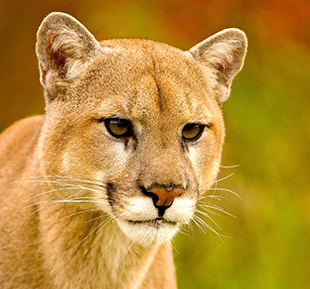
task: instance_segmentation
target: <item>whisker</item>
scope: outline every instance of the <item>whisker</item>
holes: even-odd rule
[[[58,179],[62,179],[70,181],[81,182],[82,184],[86,184],[98,186],[106,189],[106,185],[103,185],[101,180],[91,179],[86,179],[76,178],[59,175],[41,175],[37,176],[26,177],[24,181],[14,181],[17,182],[25,182],[29,181],[46,182],[52,182],[56,181],[64,183],[62,180],[56,180]],[[54,180],[42,179],[37,180],[34,178],[55,178]],[[26,179],[31,179],[29,180]]]
[[[87,210],[81,211],[74,213],[70,214],[64,217],[58,219],[53,222],[57,222],[71,217],[81,214],[95,211],[100,211],[103,209],[91,209]]]
[[[220,168],[227,168],[227,169],[239,167],[242,165],[240,164],[236,164],[238,165],[229,165],[231,166],[220,165]]]
[[[225,197],[218,195],[202,195],[199,197],[199,201],[203,201],[208,198],[210,199],[214,199],[220,201],[222,201],[220,200],[224,198]]]
[[[194,235],[195,235],[195,230],[192,224],[192,222],[189,222],[187,225],[187,226],[189,229],[191,234]]]
[[[206,232],[200,224],[200,222],[198,222],[197,217],[195,214],[192,219],[192,220],[196,225],[202,233],[206,234]]]
[[[201,214],[205,216],[210,220],[211,220],[212,224],[213,222],[217,228],[221,230],[220,226],[216,223],[216,222],[210,215],[205,212],[198,210],[196,210],[196,212]]]
[[[32,183],[43,184],[47,183],[60,185],[63,186],[70,187],[68,188],[62,188],[64,189],[68,189],[73,188],[78,189],[84,189],[90,191],[96,192],[97,193],[101,193],[103,190],[94,189],[84,185],[87,185],[96,186],[102,189],[108,188],[104,185],[102,185],[102,181],[97,180],[93,179],[94,180],[72,178],[58,175],[46,175],[44,176],[35,176],[29,177],[23,180],[16,181],[13,183]],[[51,190],[44,193],[41,193],[35,196],[46,194],[45,193],[53,192],[55,190]],[[55,178],[50,180],[46,179],[37,179],[40,178],[44,178],[42,177],[47,178],[45,177]],[[68,181],[75,181],[70,183]]]
[[[83,199],[96,200],[99,198],[97,197],[87,197],[89,196],[85,197],[71,197],[75,195],[74,193],[73,195],[68,198],[68,199],[73,200],[77,199],[78,200]],[[100,199],[108,200],[108,198],[103,198],[101,197]]]
[[[232,190],[224,188],[220,188],[216,187],[214,188],[206,189],[203,193],[207,191],[223,191],[228,192],[239,198],[241,201],[242,199],[242,197],[238,194]],[[208,196],[212,196],[214,195],[210,195]]]
[[[71,249],[75,249],[75,248],[80,245],[92,234],[101,226],[103,225],[104,227],[111,218],[111,216],[110,216],[98,225],[84,238],[76,245]]]
[[[202,226],[214,233],[218,236],[223,243],[225,242],[223,241],[222,237],[226,237],[225,236],[217,232],[212,226],[207,223],[202,219],[196,215],[195,214],[192,220],[194,220],[196,225],[198,225],[199,222],[201,225]],[[204,229],[203,232],[206,232]]]
[[[199,203],[199,206],[203,208],[212,213],[215,213],[211,210],[213,209],[220,212],[235,218],[237,217],[232,214],[226,211],[226,210],[219,206],[212,204],[213,205],[208,205],[204,203]]]
[[[60,203],[60,201],[58,200],[54,201],[45,201],[37,202],[37,203],[26,206],[26,208],[30,208],[30,207],[45,203],[46,205],[43,206],[37,209],[28,215],[29,216],[31,216],[40,211],[52,205]],[[98,204],[98,203],[106,205],[104,202],[100,202],[96,201],[97,202],[92,201],[89,203],[93,203]],[[101,207],[103,208],[93,209],[94,210],[101,210],[105,207]],[[67,200],[69,201],[62,202],[64,203],[66,202],[69,203],[71,202],[71,201]],[[88,203],[90,202],[81,201],[81,203],[83,202]],[[72,201],[72,203],[74,203],[74,201]],[[63,218],[59,219],[60,220]],[[65,216],[64,218],[66,218]],[[56,221],[58,221],[57,219]]]
[[[204,185],[199,187],[198,190],[199,190],[207,186],[209,186],[213,184],[219,183],[219,182],[229,178],[230,177],[234,175],[234,173],[231,174],[215,181]]]
[[[69,187],[78,189],[82,189],[98,193],[102,192],[102,190],[98,190],[84,186],[83,186],[79,184],[68,183],[60,181],[54,180],[43,180],[45,181],[39,180],[39,182],[44,183],[50,183],[60,185],[64,185]],[[38,180],[29,180],[31,181],[26,181],[29,182],[38,182]]]
[[[108,216],[108,214],[104,214],[104,215],[99,216],[91,219],[85,222],[84,224],[86,224],[93,221],[103,218]]]
[[[99,203],[104,204],[106,203],[92,200],[75,200],[65,199],[63,200],[55,200],[43,201],[37,202],[33,204],[26,206],[26,208],[31,207],[37,205],[49,203],[47,204],[67,203],[93,203],[97,204]]]
[[[113,220],[113,216],[111,215],[109,215],[105,221],[109,222],[109,221]],[[104,223],[104,226],[99,229],[96,233],[97,234],[102,230],[105,225]]]
[[[103,181],[95,179],[85,179],[69,177],[58,175],[55,176],[58,178],[63,178],[68,180],[81,181],[83,183],[87,183],[89,184],[101,186],[105,188],[107,187],[106,185],[102,185]],[[54,177],[52,176],[46,176],[49,177]],[[94,182],[96,183],[93,183]],[[98,183],[100,184],[97,184]]]
[[[179,228],[178,233],[182,234],[188,237],[191,237],[186,231],[184,227],[185,226],[183,226]]]
[[[195,236],[195,230],[192,223],[192,219],[190,222],[183,224],[182,225],[179,230],[180,230],[180,233],[185,234],[190,237]],[[188,234],[186,233],[187,231],[188,233]]]
[[[39,208],[27,216],[29,217],[33,215],[43,209],[52,205],[54,204],[48,204],[44,206]],[[37,204],[33,204],[33,205],[26,206],[26,208],[36,205]]]
[[[80,188],[75,188],[69,187],[71,188],[59,188],[46,191],[35,195],[27,199],[28,200],[30,200],[43,195],[46,194],[53,192],[65,190],[80,190]]]
[[[136,242],[134,241],[133,240],[127,249],[126,248],[122,255],[122,258],[126,258],[125,257],[128,253],[132,247]]]
[[[179,255],[180,255],[180,254],[176,247],[174,239],[173,238],[171,244],[174,251]]]

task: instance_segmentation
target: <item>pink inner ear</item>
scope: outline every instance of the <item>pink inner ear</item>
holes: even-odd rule
[[[66,58],[63,50],[61,44],[57,45],[57,40],[59,43],[59,37],[60,37],[58,29],[54,29],[56,30],[50,30],[47,34],[45,38],[44,44],[45,52],[51,65],[51,68],[59,70],[63,70],[66,60]]]
[[[230,80],[231,74],[232,71],[233,73],[233,68],[237,59],[239,51],[238,48],[235,48],[231,50],[229,55],[227,55],[224,61],[218,64],[216,68],[218,72],[218,81],[223,82],[221,83],[226,83]]]
[[[42,65],[40,65],[41,75],[41,80],[44,85],[45,83],[45,82],[47,71],[45,70],[43,70]]]

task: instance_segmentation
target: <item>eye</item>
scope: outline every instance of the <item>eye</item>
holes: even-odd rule
[[[192,123],[194,124],[189,124],[185,125],[182,131],[182,136],[184,140],[189,141],[193,141],[197,140],[201,136],[204,129],[205,125],[203,125]]]
[[[132,134],[132,125],[130,121],[125,119],[111,118],[109,118],[104,120],[106,128],[111,135],[118,138],[127,137],[131,136]]]

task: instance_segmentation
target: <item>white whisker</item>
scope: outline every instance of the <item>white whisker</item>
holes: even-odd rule
[[[182,234],[188,237],[192,237],[186,232],[186,230],[184,226],[182,227],[180,227],[178,231],[178,233]]]
[[[220,168],[224,168],[227,169],[239,167],[242,165],[240,164],[236,164],[238,165],[229,165],[231,166],[220,165]]]
[[[70,214],[64,217],[58,219],[53,222],[57,222],[71,217],[81,214],[91,212],[98,211],[102,211],[102,209],[90,209],[88,210],[78,211],[78,212]]]
[[[126,258],[125,257],[128,253],[132,247],[136,242],[137,241],[132,241],[128,248],[124,251],[122,255],[123,255],[122,258]]]
[[[224,242],[222,238],[223,237],[227,237],[223,235],[218,233],[212,226],[208,224],[202,219],[196,215],[195,214],[192,220],[193,220],[197,226],[201,228],[204,227],[217,235],[224,244]],[[203,229],[201,230],[205,233],[207,232]],[[202,225],[198,225],[198,223],[200,224]]]
[[[214,185],[212,184],[217,184],[219,182],[229,178],[230,177],[234,175],[234,173],[231,174],[215,181],[204,185],[199,187],[199,190],[207,186]]]
[[[103,218],[108,216],[108,214],[104,214],[104,215],[99,216],[91,219],[85,222],[84,224],[86,224],[93,221]]]
[[[228,192],[232,194],[242,200],[241,196],[237,194],[237,193],[232,190],[224,188],[220,188],[216,187],[215,188],[205,189],[207,190],[203,191],[203,193],[207,191],[223,191]],[[208,196],[212,196],[214,195],[210,195]]]
[[[236,218],[234,215],[228,212],[221,207],[213,204],[214,205],[208,205],[204,203],[199,203],[199,206],[203,208],[212,213],[215,213],[211,210],[213,209],[220,212],[230,216]]]
[[[224,198],[224,197],[219,195],[203,195],[199,197],[199,201],[203,201],[203,200],[208,198],[212,200],[209,201],[213,200],[215,200],[222,201],[220,200]]]
[[[36,205],[45,204],[50,204],[67,203],[92,203],[99,204],[97,203],[105,204],[107,203],[91,200],[76,200],[65,199],[61,200],[57,200],[41,201],[40,201],[30,205],[26,206],[26,208],[31,207]]]
[[[206,234],[206,232],[200,224],[201,223],[197,220],[197,216],[195,214],[192,219],[192,220],[197,226],[202,233]]]
[[[113,216],[111,215],[109,215],[105,221],[109,222],[109,221],[113,220]],[[104,226],[99,229],[96,233],[97,234],[102,230],[105,225],[104,223]],[[101,223],[102,224],[105,222]]]
[[[180,255],[180,254],[177,249],[174,242],[174,240],[173,238],[171,244],[174,251],[179,255]]]
[[[110,219],[111,221],[111,216],[110,216],[98,225],[84,238],[76,245],[71,249],[74,249],[80,245],[92,234],[101,226],[105,226],[108,222]]]
[[[52,204],[47,204],[44,206],[39,208],[27,216],[31,216],[35,214],[41,210],[49,206],[54,205]],[[35,204],[31,204],[33,205],[26,206],[26,208],[31,207],[37,205]]]
[[[35,195],[27,199],[28,200],[30,200],[37,197],[50,193],[64,190],[82,190],[79,188],[70,187],[68,188],[59,188],[46,191]]]
[[[205,216],[210,220],[211,220],[212,224],[213,222],[217,228],[221,230],[220,226],[219,226],[211,216],[205,212],[198,210],[196,210],[196,212],[201,214]]]

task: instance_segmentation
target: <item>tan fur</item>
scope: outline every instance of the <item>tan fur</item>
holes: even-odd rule
[[[171,289],[176,288],[175,268],[173,262],[171,240],[180,225],[190,222],[194,214],[202,185],[211,186],[218,173],[224,136],[224,125],[220,107],[228,97],[232,78],[242,69],[247,43],[244,33],[236,29],[225,30],[200,43],[187,52],[159,43],[143,40],[112,40],[99,43],[80,23],[70,16],[62,13],[52,13],[43,22],[38,32],[37,51],[42,82],[46,99],[46,116],[36,116],[21,121],[6,130],[0,137],[0,288],[88,289],[93,288],[138,288]],[[131,121],[131,136],[118,138],[110,134],[105,123],[107,118],[118,118]],[[181,137],[184,126],[193,123],[204,125],[203,132],[197,140],[189,141]],[[160,214],[156,204],[167,204]],[[156,194],[161,198],[156,202]]]

